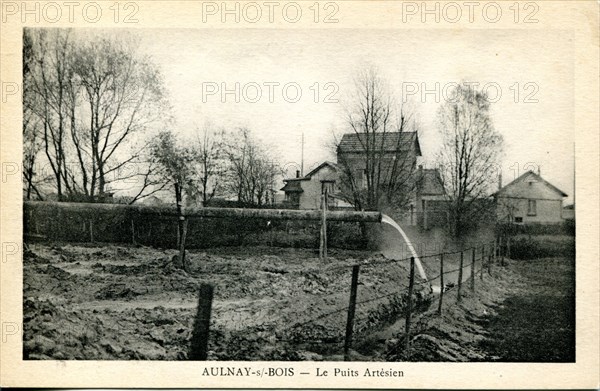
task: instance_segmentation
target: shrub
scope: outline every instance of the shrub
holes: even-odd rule
[[[504,235],[516,235],[520,234],[531,235],[575,235],[575,220],[566,220],[559,223],[534,223],[522,224],[502,223],[496,225],[496,233]]]
[[[575,255],[575,241],[573,237],[560,236],[556,237],[549,237],[539,238],[531,237],[513,238],[511,241],[511,258],[523,260],[552,257],[566,257],[573,258]]]
[[[168,217],[151,214],[138,213],[134,208],[121,208],[117,210],[71,209],[59,208],[57,203],[39,202],[26,202],[23,211],[24,233],[25,238],[52,241],[79,242],[90,242],[92,238],[94,242],[123,243],[133,243],[134,235],[136,244],[162,248],[175,248],[177,241],[177,219],[172,216]],[[195,218],[188,220],[186,243],[188,249],[222,246],[263,245],[302,248],[315,248],[319,246],[320,223],[312,221],[293,221],[257,219],[213,218]],[[332,247],[356,249],[364,245],[358,223],[328,222],[328,245]]]

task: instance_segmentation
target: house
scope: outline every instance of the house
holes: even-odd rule
[[[325,161],[309,172],[306,176],[301,177],[299,171],[296,172],[296,178],[284,179],[285,186],[280,190],[285,191],[285,199],[284,204],[286,207],[298,209],[319,209],[321,206],[321,194],[327,189],[328,194],[333,197],[328,197],[329,207],[337,207],[341,200],[334,196],[340,191],[337,165],[332,162]]]
[[[410,225],[418,225],[426,229],[432,226],[439,226],[447,223],[448,213],[446,192],[438,169],[425,169],[420,165],[417,172],[417,183],[415,199],[409,206],[410,212]]]
[[[399,177],[401,181],[406,183],[406,187],[410,193],[407,209],[400,211],[394,210],[395,218],[405,225],[418,225],[426,229],[433,225],[445,224],[447,219],[446,194],[438,169],[423,169],[423,165],[417,165],[418,161],[422,154],[419,138],[417,132],[390,132],[367,135],[362,133],[349,133],[342,136],[337,151],[338,164],[343,166],[346,175],[351,174],[356,189],[367,189],[366,170],[367,155],[372,155],[372,161],[381,162],[380,178],[379,183],[385,184],[392,175]]]
[[[296,178],[284,179],[285,185],[282,189],[285,193],[285,207],[307,209],[320,209],[322,192],[327,186],[329,196],[329,207],[354,207],[342,199],[341,194],[348,194],[348,189],[342,188],[349,180],[341,181],[339,177],[351,171],[355,188],[363,189],[367,187],[365,173],[367,150],[382,153],[376,159],[382,162],[381,176],[406,173],[409,202],[407,209],[400,211],[394,210],[394,215],[402,224],[419,225],[426,228],[446,222],[447,215],[445,205],[446,195],[438,169],[423,169],[422,165],[416,168],[417,158],[422,155],[417,132],[392,132],[384,134],[374,134],[366,146],[364,134],[349,133],[342,136],[337,151],[337,163],[324,162],[303,177],[297,172]]]
[[[555,223],[561,223],[563,220],[562,211],[563,213],[563,198],[568,195],[545,180],[538,174],[532,171],[528,171],[516,179],[505,186],[500,188],[494,195],[496,206],[497,219],[502,222],[507,222],[523,224],[534,223],[550,224]]]
[[[408,172],[413,171],[417,163],[417,158],[422,156],[417,132],[389,132],[372,134],[358,133],[348,133],[343,135],[337,149],[337,163],[343,167],[345,171],[350,172],[355,182],[355,187],[359,189],[367,187],[366,168],[367,154],[375,154],[373,160],[381,161],[381,174],[384,179],[392,174],[401,175],[403,171]]]

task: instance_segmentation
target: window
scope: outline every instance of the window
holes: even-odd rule
[[[521,217],[515,217],[515,223],[521,223],[523,222],[523,218]]]
[[[537,214],[536,200],[528,200],[528,216],[536,216]]]
[[[294,193],[290,195],[290,202],[294,207],[298,207],[300,203],[300,194],[298,193]]]
[[[322,194],[326,193],[325,192],[326,189],[329,195],[334,194],[335,190],[335,181],[321,181],[322,186],[321,187],[321,194]]]
[[[356,169],[355,172],[355,184],[358,190],[359,189],[366,188],[366,183],[365,176],[366,170],[362,169]]]

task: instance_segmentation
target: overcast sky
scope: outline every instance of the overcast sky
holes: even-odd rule
[[[343,105],[352,96],[353,78],[360,69],[374,65],[389,82],[399,103],[405,100],[417,119],[425,166],[433,167],[435,155],[440,143],[436,122],[436,111],[444,98],[445,87],[461,81],[476,82],[487,86],[493,100],[492,111],[495,128],[505,137],[505,152],[502,166],[505,185],[530,162],[540,165],[542,176],[573,198],[573,146],[575,134],[573,127],[573,62],[571,37],[567,32],[487,30],[257,30],[166,30],[155,30],[135,30],[142,40],[140,49],[151,56],[161,69],[168,89],[178,132],[189,134],[207,120],[226,129],[246,126],[273,148],[283,163],[300,162],[302,132],[305,136],[305,170],[325,160],[334,158],[328,146],[332,140],[332,130],[341,133],[345,130]],[[240,103],[236,102],[233,93],[222,97],[220,91],[213,95],[205,94],[216,85],[220,90],[223,82],[231,90],[240,85]],[[438,103],[434,94],[421,95],[423,88],[435,91],[437,82],[441,95]],[[273,102],[269,102],[269,83],[280,83],[273,87]],[[250,101],[256,98],[257,84],[263,96],[256,104]],[[330,94],[341,103],[325,103],[325,97]],[[295,99],[298,85],[303,95],[297,102],[288,102]],[[296,83],[284,94],[282,87],[287,83]],[[319,94],[315,103],[315,83],[319,83]]]

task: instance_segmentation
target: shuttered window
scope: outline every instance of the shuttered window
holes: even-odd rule
[[[536,200],[528,200],[528,214],[529,216],[533,216],[537,215],[537,209]]]

